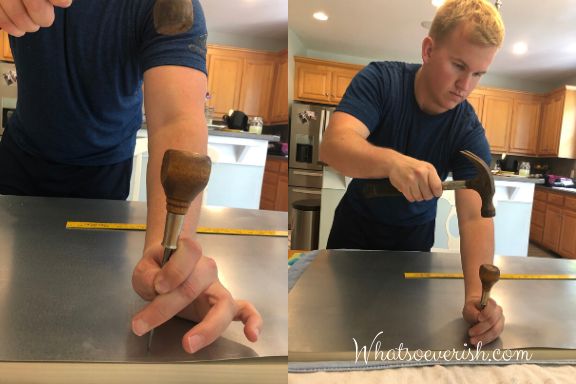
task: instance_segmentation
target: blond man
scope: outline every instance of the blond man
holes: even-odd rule
[[[365,67],[353,80],[332,118],[321,146],[321,159],[342,173],[354,178],[337,208],[327,248],[407,250],[429,251],[433,244],[437,200],[442,194],[441,182],[451,173],[454,179],[467,179],[476,176],[474,166],[459,153],[467,149],[490,163],[490,150],[483,127],[466,98],[487,71],[503,41],[504,27],[499,14],[493,5],[484,0],[448,0],[437,12],[428,35],[422,41],[422,65],[394,62],[374,62]],[[461,253],[465,282],[464,318],[471,324],[469,332],[471,344],[489,343],[499,336],[505,326],[502,308],[492,299],[483,310],[477,309],[482,292],[477,270],[482,263],[492,263],[494,250],[493,219],[481,217],[481,199],[474,190],[457,190],[456,202],[461,240]],[[366,199],[362,192],[366,179],[388,178],[403,196]]]

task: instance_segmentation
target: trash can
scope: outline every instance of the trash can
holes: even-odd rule
[[[291,249],[296,250],[313,250],[318,248],[319,234],[320,210],[320,199],[307,199],[303,200],[299,200],[292,203],[293,212],[292,213],[292,221],[291,226],[292,230],[291,235]]]

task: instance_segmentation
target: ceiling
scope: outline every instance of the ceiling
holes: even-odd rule
[[[422,39],[428,32],[419,24],[423,21],[431,21],[436,9],[429,0],[289,0],[289,26],[298,36],[307,49],[372,59],[399,60],[421,62],[420,50]],[[557,83],[576,78],[576,0],[502,0],[501,12],[506,28],[506,37],[503,47],[489,69],[489,74],[549,83]],[[511,53],[511,47],[517,40],[524,40],[528,45],[528,53],[523,56],[516,56]],[[312,18],[313,13],[322,10],[330,16],[328,22],[319,22]]]
[[[244,37],[269,39],[276,40],[283,40],[287,41],[288,7],[288,0],[200,0],[205,14],[208,32],[223,34],[240,35]]]

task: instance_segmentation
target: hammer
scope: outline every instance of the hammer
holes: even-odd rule
[[[493,176],[485,162],[480,157],[469,151],[459,151],[470,160],[477,170],[477,175],[474,179],[464,180],[446,181],[442,183],[442,190],[473,189],[480,195],[482,201],[481,216],[486,218],[495,217],[495,209],[493,205],[493,198],[495,191]],[[370,198],[392,196],[400,196],[401,192],[396,189],[391,183],[389,179],[382,179],[378,180],[372,180],[365,183],[362,191],[364,198]]]
[[[486,307],[488,300],[490,296],[490,291],[493,285],[499,280],[500,276],[500,272],[499,268],[494,265],[490,264],[482,264],[479,269],[479,273],[480,279],[482,283],[482,294],[480,304],[480,311]]]
[[[193,26],[193,6],[191,0],[156,0],[154,6],[153,14],[154,20],[154,25],[157,32],[164,35],[174,35],[186,32]]]
[[[165,153],[163,159],[160,176],[162,185],[167,199],[167,213],[163,241],[164,252],[161,265],[163,266],[170,258],[172,254],[177,248],[177,243],[183,224],[185,216],[191,203],[196,197],[206,186],[209,179],[211,168],[211,159],[207,156],[180,150],[169,149]],[[150,350],[153,336],[153,328],[150,332],[148,342],[148,350]]]

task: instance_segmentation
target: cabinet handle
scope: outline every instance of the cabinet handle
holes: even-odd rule
[[[305,194],[317,195],[321,195],[321,191],[310,191],[302,189],[295,188],[291,190],[293,191],[293,192]]]
[[[299,171],[294,170],[296,171],[292,172],[296,175],[308,176],[317,177],[322,177],[322,174],[309,172]]]

